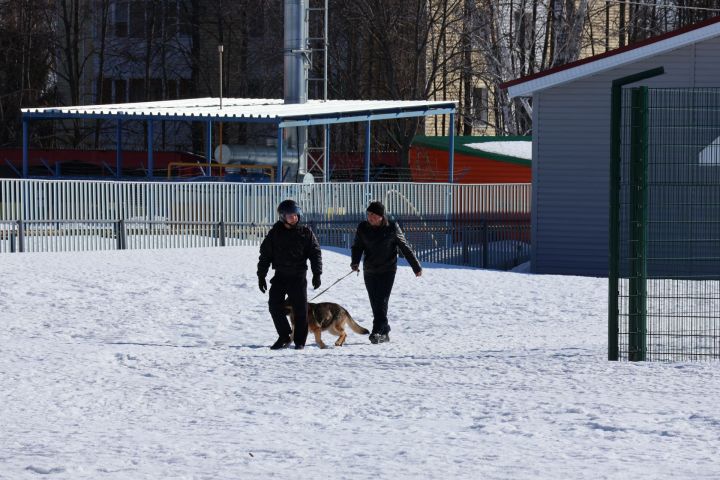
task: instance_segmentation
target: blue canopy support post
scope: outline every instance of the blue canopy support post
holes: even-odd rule
[[[120,178],[122,174],[122,120],[118,119],[116,126],[116,178]]]
[[[29,127],[29,121],[26,117],[22,121],[22,140],[23,144],[22,151],[22,177],[27,179],[29,172],[28,157]]]
[[[365,143],[365,151],[364,174],[364,181],[369,183],[370,179],[370,159],[371,137],[371,123],[369,120],[366,122]]]
[[[206,136],[206,155],[208,167],[206,174],[206,176],[210,176],[211,172],[212,152],[212,121],[209,120],[207,123]]]
[[[283,179],[282,169],[283,167],[283,128],[278,126],[277,149],[277,158],[276,181],[277,183],[281,183]]]
[[[448,164],[449,168],[448,177],[448,183],[453,185],[454,181],[454,165],[455,121],[455,115],[454,110],[449,113],[449,129],[448,133],[449,141],[449,155]],[[446,248],[451,248],[452,244],[451,225],[451,218],[450,214],[453,210],[453,186],[448,184],[446,214],[446,226],[447,232],[445,240]]]
[[[329,181],[330,176],[329,171],[330,161],[330,124],[325,124],[325,150],[324,154],[323,175],[323,182],[326,183]]]
[[[449,126],[449,133],[448,131],[449,139],[449,175],[449,183],[454,183],[454,147],[455,141],[454,137],[455,129],[455,116],[454,112],[449,114],[450,119]]]
[[[153,172],[154,168],[153,142],[154,132],[152,118],[148,122],[148,168],[147,177],[152,178],[154,174]]]

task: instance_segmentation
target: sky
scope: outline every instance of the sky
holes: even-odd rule
[[[416,278],[407,265],[400,266],[390,303],[391,342],[373,346],[365,336],[349,332],[345,346],[319,350],[310,336],[305,350],[268,350],[277,336],[256,280],[257,247],[8,254],[0,256],[0,426],[0,479],[211,479],[266,478],[402,479],[435,478],[448,479],[669,478],[720,479],[720,426],[718,362],[634,363],[607,361],[607,279],[542,275],[426,265],[422,277]],[[371,327],[372,315],[361,275],[350,275],[316,300],[341,303],[362,326]],[[350,271],[348,251],[324,250],[323,288]],[[326,331],[322,338],[330,346],[336,339]]]

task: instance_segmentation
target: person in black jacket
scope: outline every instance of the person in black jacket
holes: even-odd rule
[[[307,259],[311,260],[312,284],[315,290],[321,285],[322,263],[320,246],[317,239],[311,229],[299,223],[303,213],[294,200],[284,200],[278,207],[279,221],[275,223],[261,244],[257,271],[260,292],[264,293],[267,289],[266,276],[271,264],[275,271],[269,292],[269,310],[278,334],[278,339],[270,349],[286,348],[293,340],[296,349],[304,348],[308,332],[307,318]],[[285,295],[294,311],[295,328],[293,339],[284,307]]]
[[[364,279],[373,314],[373,327],[370,337],[370,342],[374,344],[388,342],[390,329],[387,316],[389,299],[392,289],[397,268],[398,249],[407,260],[417,277],[422,276],[422,268],[415,255],[408,244],[403,233],[397,224],[386,217],[384,205],[378,201],[374,201],[367,207],[367,221],[363,221],[358,225],[354,241],[351,250],[351,267],[353,271],[358,271],[361,258],[364,253],[363,267]]]

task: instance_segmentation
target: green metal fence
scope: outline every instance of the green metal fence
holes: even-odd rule
[[[614,360],[687,360],[720,359],[720,89],[650,89],[643,87],[624,90],[622,96],[620,157],[611,188],[611,203],[618,211],[610,215],[619,222],[611,231],[609,339],[609,359]]]

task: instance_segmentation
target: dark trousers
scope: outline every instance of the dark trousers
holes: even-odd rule
[[[305,274],[299,275],[284,275],[276,273],[270,281],[271,285],[269,291],[269,309],[276,329],[279,336],[288,336],[291,332],[291,328],[288,322],[284,306],[286,294],[289,303],[293,308],[295,321],[294,340],[295,345],[305,345],[308,333],[307,316],[307,280]]]
[[[373,314],[373,326],[372,333],[388,334],[390,330],[387,315],[389,300],[393,285],[396,271],[389,272],[375,273],[364,273],[364,279],[370,302]]]

